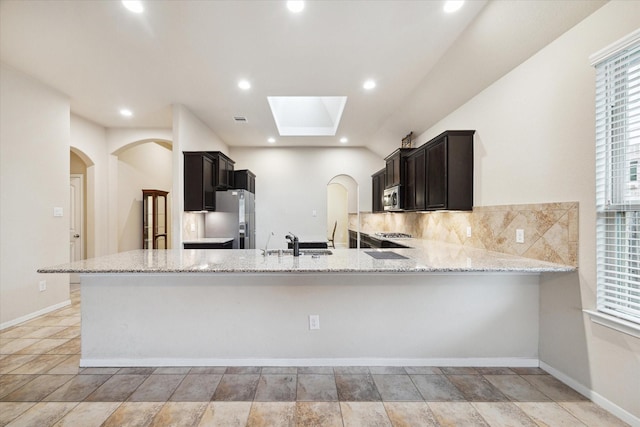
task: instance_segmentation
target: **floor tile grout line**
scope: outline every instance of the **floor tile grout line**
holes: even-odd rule
[[[587,425],[585,421],[584,423],[581,419],[561,403],[568,403],[566,402],[559,401],[554,401],[554,403],[564,410],[566,412],[572,417],[580,422],[586,426]]]

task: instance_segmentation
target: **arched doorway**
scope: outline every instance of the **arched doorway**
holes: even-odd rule
[[[173,164],[172,145],[170,141],[159,139],[145,139],[125,145],[111,154],[117,159],[117,190],[114,195],[117,201],[113,214],[117,217],[117,251],[121,252],[142,248],[142,214],[143,210],[142,189],[148,189],[162,190],[169,192],[167,199],[167,216],[168,232],[167,241],[169,249],[171,245],[171,214],[173,182]]]
[[[89,253],[93,256],[93,238],[94,232],[92,212],[93,212],[91,200],[93,200],[93,163],[89,157],[82,151],[74,147],[70,147],[70,207],[69,205],[70,231],[69,235],[70,241],[70,261],[78,261],[87,258]],[[70,282],[72,286],[79,284],[79,276],[76,274],[70,274]]]
[[[340,174],[332,178],[327,185],[327,235],[331,237],[335,228],[334,242],[336,247],[349,248],[349,229],[359,232],[359,220],[358,216],[359,208],[359,187],[357,181],[349,175]],[[354,214],[356,214],[356,220],[348,218]]]

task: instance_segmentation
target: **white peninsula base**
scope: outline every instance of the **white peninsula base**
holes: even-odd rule
[[[524,273],[468,273],[359,273],[153,274],[83,274],[81,284],[82,334],[81,367],[152,366],[346,366],[351,365],[420,366],[538,366],[539,275]],[[309,330],[309,315],[319,315],[320,330]]]

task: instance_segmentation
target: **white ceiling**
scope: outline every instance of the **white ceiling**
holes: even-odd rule
[[[284,1],[145,1],[145,12],[139,16],[129,12],[116,0],[84,1],[38,1],[0,0],[0,59],[69,96],[73,112],[106,127],[172,127],[171,104],[182,103],[199,117],[230,146],[266,146],[268,137],[276,137],[278,146],[336,146],[340,137],[349,137],[349,146],[366,146],[382,156],[391,151],[409,131],[419,134],[604,4],[604,0],[532,1],[500,1],[470,0],[457,14],[447,15],[442,10],[443,1],[308,1],[303,12],[294,16],[286,9]],[[267,96],[348,96],[336,136],[305,137],[279,136],[267,100]],[[377,88],[366,92],[361,86],[368,77],[377,80]],[[239,79],[248,79],[253,86],[247,92],[236,87]],[[124,106],[134,111],[133,118],[123,119],[117,111]],[[246,116],[248,123],[236,123],[233,116]]]

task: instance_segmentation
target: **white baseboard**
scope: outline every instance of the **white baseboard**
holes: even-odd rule
[[[51,312],[71,305],[71,300],[67,300],[60,303],[50,306],[29,314],[4,323],[0,324],[0,330],[8,328],[33,319],[37,317]]]
[[[594,391],[560,371],[545,363],[540,360],[540,367],[565,384],[587,397],[592,401],[603,408],[632,426],[640,427],[640,419]]]
[[[539,367],[538,359],[530,358],[440,358],[436,359],[360,358],[312,358],[290,359],[185,359],[159,359],[155,358],[131,359],[113,359],[81,358],[79,367],[167,367],[190,366],[264,366],[275,367],[279,366],[296,367],[321,366],[439,366],[454,367],[458,366],[469,367]]]

